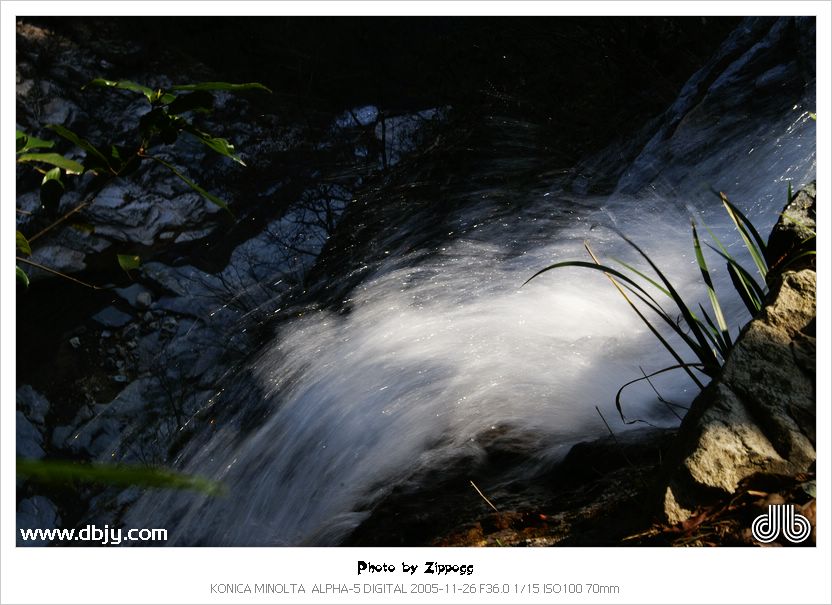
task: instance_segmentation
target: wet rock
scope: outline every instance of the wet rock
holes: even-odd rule
[[[68,449],[77,454],[82,454],[94,459],[99,458],[111,460],[125,457],[134,432],[142,429],[148,424],[146,414],[152,412],[155,403],[163,400],[157,381],[150,378],[141,378],[129,383],[109,404],[99,404],[95,406],[92,417],[72,432],[65,444]],[[128,380],[122,376],[123,382]],[[129,445],[122,447],[125,442]]]
[[[44,539],[38,540],[23,540],[20,529],[47,530],[57,528],[61,522],[55,506],[50,500],[42,496],[35,496],[23,500],[18,504],[16,520],[17,532],[16,545],[25,547],[42,546],[47,546],[50,542]]]
[[[86,269],[86,253],[58,245],[50,244],[33,248],[32,258],[36,262],[55,271],[66,273],[75,273]],[[30,278],[41,277],[54,277],[54,275],[33,267],[30,273]]]
[[[171,179],[167,173],[149,169],[145,174],[152,175],[151,186],[146,187],[134,181],[116,181],[104,188],[87,210],[97,235],[114,240],[150,246],[159,239],[162,233],[196,226],[209,232],[213,229],[205,224],[209,216],[215,215],[219,208],[201,196],[191,191],[182,192],[170,197],[163,195],[164,191],[155,186]]]
[[[124,326],[134,318],[131,315],[120,310],[113,306],[109,306],[95,314],[92,319],[102,325],[111,328],[119,328]]]
[[[67,442],[72,435],[73,427],[69,426],[58,426],[53,429],[51,442],[53,447],[60,450],[67,447]]]
[[[375,135],[381,141],[386,157],[386,165],[393,166],[409,153],[422,144],[425,133],[425,126],[445,119],[448,111],[446,108],[432,108],[412,114],[390,117],[379,121],[375,128]]]
[[[807,240],[813,237],[816,232],[816,190],[815,183],[812,183],[796,193],[785,208],[770,234],[766,253],[767,261],[771,267],[788,261],[787,257],[791,254],[799,253]],[[792,269],[813,266],[814,256],[804,258],[801,265],[788,265]]]
[[[43,437],[39,430],[28,420],[22,411],[16,412],[16,454],[18,458],[33,459],[39,459],[44,457],[45,453],[42,447],[43,443]]]
[[[721,374],[694,402],[682,425],[676,451],[667,467],[668,477],[662,488],[662,514],[668,523],[677,523],[688,519],[697,507],[734,492],[742,480],[757,473],[795,474],[808,471],[815,461],[815,368],[805,369],[806,360],[794,356],[794,340],[814,340],[815,296],[815,272],[809,269],[784,273],[772,287],[771,303],[748,325],[729,356]]]
[[[149,291],[139,284],[133,284],[128,287],[116,289],[115,292],[132,307],[138,309],[143,309],[149,307],[152,302],[152,297]]]
[[[16,398],[17,408],[22,411],[27,418],[32,422],[38,425],[43,425],[50,406],[49,401],[42,395],[36,391],[29,385],[23,385],[17,389]]]

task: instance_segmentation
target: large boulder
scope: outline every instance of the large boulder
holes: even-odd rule
[[[745,329],[730,354],[721,373],[694,402],[681,427],[674,454],[669,459],[661,486],[661,513],[667,523],[678,523],[689,519],[696,509],[734,493],[741,481],[758,473],[793,475],[811,470],[815,460],[815,351],[816,273],[811,266],[778,274],[771,280],[769,303]],[[786,220],[775,226],[770,242],[785,254],[806,238],[807,223]],[[784,215],[814,207],[814,186],[794,195]]]

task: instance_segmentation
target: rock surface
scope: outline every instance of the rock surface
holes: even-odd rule
[[[800,250],[801,246],[814,237],[816,229],[816,187],[814,182],[795,194],[783,211],[778,221],[775,225],[769,237],[766,255],[769,265],[775,266],[781,263],[786,256]],[[814,266],[814,257],[807,257],[796,262],[802,263],[796,267]],[[795,264],[790,266],[795,269]]]
[[[40,529],[47,530],[56,528],[61,521],[54,504],[48,499],[42,496],[35,496],[21,501],[17,507],[17,529]],[[50,541],[45,539],[35,540],[23,540],[18,530],[16,541],[17,546],[47,546]]]
[[[812,470],[815,459],[815,349],[816,273],[811,267],[775,275],[771,281],[769,302],[760,314],[747,326],[728,357],[721,374],[694,402],[681,427],[675,450],[666,468],[667,478],[662,482],[661,513],[665,521],[672,524],[687,521],[698,508],[735,492],[741,481],[760,473],[792,476]],[[787,252],[805,240],[805,225],[781,219],[772,234],[771,243]],[[814,207],[814,186],[795,195],[784,214]]]

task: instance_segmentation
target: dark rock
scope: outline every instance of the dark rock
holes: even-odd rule
[[[17,537],[16,542],[17,546],[31,547],[36,546],[45,546],[49,545],[49,540],[23,540],[19,530],[24,529],[40,529],[47,530],[57,528],[60,523],[60,519],[55,506],[51,501],[42,496],[35,496],[21,501],[17,507]]]
[[[22,411],[18,411],[16,415],[16,435],[15,440],[17,457],[27,459],[39,459],[44,457],[45,453],[42,447],[43,443],[43,437],[39,430],[28,420]]]
[[[22,385],[17,390],[16,396],[17,408],[22,411],[27,418],[32,422],[38,425],[43,425],[50,406],[49,401],[42,395],[36,391],[29,385]]]
[[[128,287],[116,289],[115,292],[132,307],[139,309],[149,307],[152,301],[152,297],[147,289],[139,284],[133,284]]]
[[[795,194],[783,211],[769,236],[766,257],[769,266],[774,267],[787,263],[790,255],[797,254],[806,249],[814,249],[814,243],[813,238],[816,232],[816,188],[814,182]],[[801,259],[803,263],[788,265],[792,269],[814,266],[814,255]]]
[[[104,326],[111,328],[119,328],[124,326],[134,318],[131,315],[120,310],[113,306],[109,306],[95,314],[92,319]]]

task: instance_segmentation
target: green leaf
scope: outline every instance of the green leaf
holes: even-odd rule
[[[32,254],[31,246],[26,237],[18,230],[16,233],[16,247],[18,251],[28,256]]]
[[[70,482],[81,482],[115,486],[136,486],[148,488],[159,488],[193,490],[212,495],[222,494],[223,490],[221,484],[199,477],[186,475],[164,469],[145,466],[95,463],[85,464],[59,460],[43,460],[17,459],[17,476],[47,484],[58,484]]]
[[[55,167],[50,170],[45,174],[40,187],[40,200],[42,205],[48,209],[53,210],[57,210],[59,201],[65,190],[64,184],[61,179],[61,168]]]
[[[166,105],[172,103],[177,97],[177,95],[167,92],[161,89],[157,89],[153,94],[151,101],[151,103]]]
[[[247,166],[239,156],[235,154],[235,148],[230,142],[223,138],[215,137],[201,131],[189,124],[185,124],[184,130],[199,140],[208,147],[221,155],[229,158],[243,166]]]
[[[235,92],[245,90],[262,90],[271,93],[272,91],[261,83],[248,83],[236,84],[224,82],[202,82],[202,83],[179,85],[171,86],[170,89],[176,91],[206,91],[215,90]]]
[[[765,280],[768,272],[768,267],[764,259],[767,246],[751,222],[740,210],[730,203],[724,193],[719,193],[720,197],[729,215],[740,233],[741,237],[753,260],[763,280]]]
[[[93,80],[86,85],[82,87],[82,90],[87,88],[89,86],[97,86],[121,89],[143,94],[151,104],[154,101],[155,91],[149,87],[141,85],[131,81],[114,81],[101,78],[98,78]]]
[[[54,147],[54,142],[41,139],[27,135],[21,131],[17,130],[16,133],[16,153],[18,154],[26,152],[33,149],[46,149]]]
[[[734,286],[753,317],[762,308],[762,304],[765,297],[764,289],[759,286],[751,274],[734,259],[729,255],[725,249],[719,250],[708,244],[709,247],[727,261],[730,275]]]
[[[728,349],[731,345],[728,326],[717,297],[707,264],[704,257],[694,221],[691,220],[692,237],[693,237],[696,260],[705,283],[718,328],[722,335],[722,340]],[[706,320],[708,318],[706,313]]]
[[[86,152],[88,157],[92,162],[88,162],[88,168],[92,170],[101,169],[111,171],[111,165],[104,153],[87,140],[80,137],[70,130],[60,125],[54,124],[46,126],[63,138],[69,141]]]
[[[700,360],[706,367],[710,371],[718,369],[719,364],[707,343],[706,338],[699,324],[695,319],[679,294],[670,282],[657,266],[644,251],[631,240],[619,232],[619,236],[639,253],[648,263],[669,292],[672,298],[676,304],[685,322],[701,348]]]
[[[226,202],[225,202],[220,198],[204,189],[189,179],[172,165],[165,161],[155,156],[145,156],[161,164],[170,170],[174,174],[189,186],[201,195],[216,205],[232,214]]]
[[[137,255],[130,255],[118,254],[117,259],[120,266],[124,271],[129,273],[130,270],[138,269],[141,265],[141,258]]]
[[[26,273],[18,266],[16,266],[16,275],[17,279],[24,287],[28,288],[30,282],[28,277]]]
[[[668,290],[663,287],[657,282],[645,274],[626,262],[615,257],[611,257],[613,260],[631,271],[639,276],[670,298],[671,296]]]
[[[69,159],[57,153],[29,153],[18,156],[16,161],[26,163],[30,162],[43,163],[58,167],[63,169],[69,174],[82,174],[84,171],[84,166],[77,162]]]

